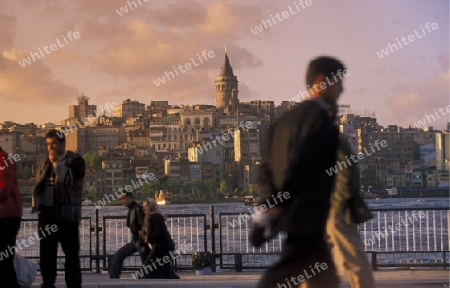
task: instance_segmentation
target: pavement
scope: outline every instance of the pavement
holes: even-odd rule
[[[123,273],[120,279],[109,279],[108,274],[83,273],[83,287],[123,288],[128,287],[149,287],[153,288],[166,287],[176,288],[179,287],[209,287],[214,288],[218,287],[222,288],[240,288],[255,287],[263,272],[237,272],[221,271],[208,275],[195,275],[194,271],[177,273],[182,279],[149,279],[135,280],[130,273]],[[449,270],[419,270],[411,269],[409,270],[382,270],[374,272],[376,287],[393,288],[404,288],[408,287],[419,288],[450,288]],[[58,273],[56,287],[60,288],[65,287],[64,280],[64,275]],[[341,278],[341,283],[340,288],[349,288],[350,286],[345,278]],[[39,274],[31,287],[39,287],[41,282],[41,278]]]

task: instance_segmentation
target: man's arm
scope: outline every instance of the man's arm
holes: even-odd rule
[[[73,170],[74,183],[81,179],[84,179],[85,175],[86,166],[85,164],[85,160],[81,157],[76,157],[73,161],[71,166]]]
[[[354,192],[354,190],[358,184],[354,181],[357,181],[355,173],[358,173],[358,170],[355,164],[343,169],[339,169],[336,174],[335,185],[334,191],[331,196],[331,200],[332,206],[339,211],[343,211],[344,208]],[[339,147],[337,153],[337,160],[345,163],[345,156],[349,157],[351,155],[351,151],[346,140],[340,134],[339,141]],[[357,176],[359,180],[359,173]]]
[[[80,184],[79,181],[83,181],[85,176],[85,160],[81,157],[76,157],[69,160],[58,162],[57,166],[55,170],[56,176],[56,181],[62,181],[66,187]]]
[[[143,223],[144,219],[144,216],[143,207],[140,205],[139,204],[136,210],[136,218],[139,228],[140,231],[142,228]]]
[[[264,141],[262,146],[261,153],[262,159],[261,164],[257,172],[257,182],[258,192],[261,198],[262,203],[266,199],[270,198],[273,193],[275,193],[275,190],[273,186],[272,178],[273,176],[271,172],[271,163],[268,161],[271,157],[272,142],[273,132],[276,124],[274,124],[267,132],[264,138]]]
[[[286,175],[283,182],[283,191],[288,191],[293,196],[288,201],[284,201],[281,205],[287,205],[294,200],[294,193],[303,187],[312,180],[311,179],[321,173],[327,173],[322,169],[324,165],[335,165],[336,151],[338,143],[338,135],[337,128],[333,126],[331,121],[328,117],[328,114],[319,107],[314,107],[310,113],[306,113],[301,119],[302,125],[293,134],[292,144],[289,153],[291,157],[286,171]]]
[[[270,199],[273,193],[282,192],[289,192],[290,198],[279,202],[274,206],[289,206],[299,191],[310,178],[318,173],[325,173],[325,171],[320,171],[319,167],[323,166],[322,161],[330,160],[330,155],[324,155],[325,151],[333,150],[333,160],[335,156],[337,141],[337,132],[332,131],[333,128],[326,112],[313,102],[304,104],[288,116],[274,125],[273,126],[264,144],[262,154],[263,160],[258,175],[258,189],[261,193],[261,203],[264,203],[266,199]]]
[[[130,224],[133,226],[134,226],[136,231],[134,231],[132,236],[134,241],[137,242],[139,239],[141,229],[142,231],[143,221],[144,215],[142,206],[136,203],[136,207],[133,209],[135,213],[135,217],[134,221],[135,223]]]
[[[32,194],[31,212],[33,213],[37,212],[39,215],[39,210],[37,210],[39,207],[39,198],[38,200],[39,195],[37,195],[38,191],[38,186],[42,183],[40,183],[42,175],[41,176],[42,170],[41,172],[43,163],[41,162],[40,162],[37,167],[36,170],[36,183],[34,188]]]

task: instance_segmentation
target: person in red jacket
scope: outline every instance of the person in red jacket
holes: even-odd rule
[[[17,168],[13,158],[0,147],[0,225],[1,229],[0,246],[0,269],[2,276],[2,287],[18,288],[19,286],[14,267],[14,259],[16,239],[20,227],[20,223],[22,215],[22,200],[17,179]]]

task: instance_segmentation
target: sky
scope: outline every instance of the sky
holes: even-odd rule
[[[435,121],[430,116],[427,125],[443,130],[450,116],[445,107],[450,104],[449,41],[449,0],[397,0],[364,1],[288,0],[205,1],[137,0],[131,1],[113,0],[0,0],[0,122],[9,121],[40,124],[48,122],[58,123],[68,116],[68,105],[77,105],[77,98],[83,93],[99,108],[105,108],[110,103],[119,103],[128,98],[150,105],[150,101],[169,100],[169,104],[215,104],[214,82],[224,58],[224,45],[239,83],[239,100],[244,102],[252,100],[273,100],[277,105],[285,100],[289,101],[301,91],[306,90],[305,75],[307,64],[313,58],[323,55],[336,57],[346,65],[350,74],[344,81],[344,90],[339,104],[349,104],[353,110],[363,114],[374,113],[381,125],[395,124],[404,127],[412,126],[427,115],[435,115]],[[176,76],[164,83],[157,81],[166,73],[171,72]],[[175,74],[174,67],[191,63],[190,70],[185,69]],[[390,45],[389,55],[380,53]],[[24,62],[31,54],[38,54],[29,59],[29,65]],[[199,60],[203,51],[212,51]],[[260,26],[259,33],[254,27]]]

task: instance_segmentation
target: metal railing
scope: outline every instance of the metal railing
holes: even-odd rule
[[[447,269],[449,265],[449,249],[450,245],[449,232],[450,210],[443,208],[431,209],[372,209],[374,218],[358,226],[365,249],[374,270],[380,267],[430,267]],[[168,214],[166,224],[177,247],[187,247],[188,244],[192,246],[192,251],[182,251],[181,256],[175,260],[175,268],[179,270],[192,270],[192,252],[210,252],[215,255],[216,265],[222,269],[234,269],[239,272],[245,269],[265,269],[278,260],[285,236],[281,233],[260,248],[253,247],[249,241],[249,234],[252,228],[251,214],[247,213],[218,213],[216,222],[214,207],[210,207],[209,216],[205,214]],[[125,216],[100,216],[96,209],[93,218],[83,217],[80,226],[80,256],[82,270],[99,273],[108,270],[110,257],[123,245],[129,241],[131,235],[125,224]],[[37,219],[22,219],[18,241],[32,237],[36,238],[37,226]],[[17,251],[22,255],[37,262],[39,258],[39,245],[36,240],[34,244]],[[137,253],[124,262],[124,270],[134,270],[142,266]],[[63,270],[63,252],[58,248],[58,269]]]
[[[359,228],[366,252],[372,254],[372,266],[374,270],[380,267],[434,267],[438,266],[445,268],[449,265],[448,253],[450,245],[449,230],[450,210],[445,208],[434,208],[430,210],[403,208],[405,209],[385,210],[373,210],[374,218],[367,222],[360,225]]]
[[[39,240],[49,235],[47,234],[43,235],[42,233],[46,233],[38,230],[38,219],[22,219],[20,229],[16,239],[16,252],[25,257],[37,263],[38,263],[40,257],[39,248]],[[92,221],[90,217],[82,217],[79,230],[80,236],[80,263],[82,271],[93,271],[92,257],[93,259],[92,241],[96,239],[92,235]],[[57,266],[58,270],[64,270],[64,253],[59,245],[57,255]]]

